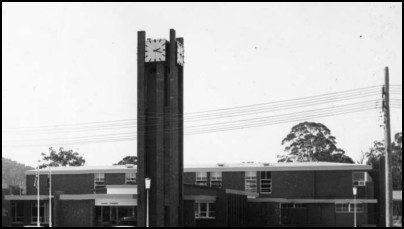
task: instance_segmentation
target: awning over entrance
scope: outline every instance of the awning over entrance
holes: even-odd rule
[[[65,194],[60,196],[60,200],[95,200],[95,205],[98,206],[137,206],[137,195],[127,194],[89,194],[73,195],[69,195]]]

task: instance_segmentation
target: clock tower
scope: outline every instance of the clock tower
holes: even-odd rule
[[[149,226],[182,226],[183,177],[183,76],[184,54],[184,40],[176,37],[175,30],[171,29],[169,40],[163,39],[146,39],[146,34],[143,30],[138,32],[137,62],[138,82],[137,148],[138,162],[137,169],[138,199],[138,226],[145,226],[149,217]],[[145,182],[145,178],[150,178],[151,182],[150,188],[147,193]],[[149,203],[148,205],[149,213],[147,218],[147,198]]]

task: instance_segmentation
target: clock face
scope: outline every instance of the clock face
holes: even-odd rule
[[[145,48],[145,62],[158,62],[165,61],[166,59],[166,45],[167,41],[164,39],[152,39],[154,40],[149,39],[146,41]]]
[[[177,42],[177,64],[181,65],[182,67],[184,64],[184,48],[183,44],[182,44],[179,42]]]

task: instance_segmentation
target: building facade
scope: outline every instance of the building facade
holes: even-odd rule
[[[355,214],[357,226],[375,225],[377,201],[374,194],[375,186],[372,176],[372,167],[367,165],[315,162],[313,163],[257,163],[186,166],[184,170],[183,225],[191,227],[204,226],[345,226],[353,226]],[[40,225],[48,225],[51,210],[53,226],[98,226],[137,225],[138,204],[137,167],[132,165],[118,165],[102,167],[60,167],[52,169],[51,195],[52,203],[50,210],[49,206],[48,169],[40,170]],[[26,171],[26,195],[8,195],[4,198],[10,202],[12,226],[36,225],[37,219],[37,191],[34,186],[36,171]],[[354,198],[352,188],[357,186],[358,192]]]
[[[354,226],[355,205],[356,209],[357,225],[376,225],[375,214],[378,200],[374,197],[374,189],[375,185],[371,176],[372,167],[367,165],[316,162],[312,163],[277,163],[273,164],[267,163],[239,164],[231,165],[221,164],[206,166],[189,166],[185,168],[184,183],[195,183],[200,185],[230,189],[242,190],[258,194],[258,196],[247,198],[247,205],[246,226],[322,226],[327,227]],[[353,196],[353,187],[357,187],[357,196]]]

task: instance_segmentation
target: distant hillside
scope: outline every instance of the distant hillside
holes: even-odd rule
[[[25,165],[2,157],[2,184],[13,185],[20,185],[20,183],[22,183],[24,188],[25,183],[24,180],[24,172],[27,170],[31,170],[35,168],[33,168]]]

